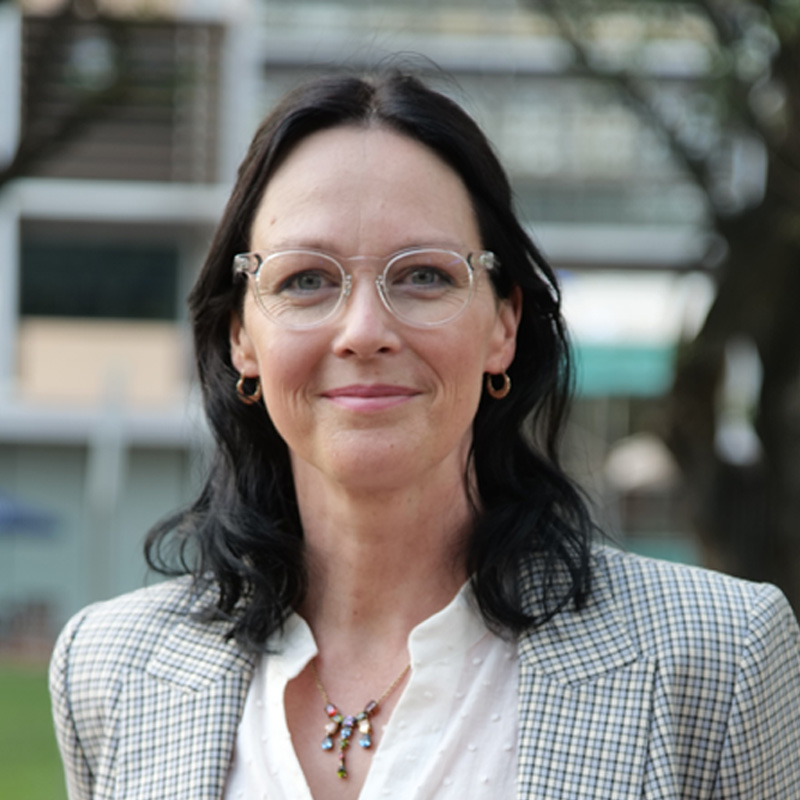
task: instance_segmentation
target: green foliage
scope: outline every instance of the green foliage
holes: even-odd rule
[[[47,686],[46,670],[42,667],[26,669],[0,665],[0,796],[17,800],[65,800],[66,794],[62,769],[53,730]]]

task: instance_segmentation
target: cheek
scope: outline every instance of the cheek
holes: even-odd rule
[[[472,416],[476,412],[482,389],[485,357],[484,348],[476,350],[469,335],[465,333],[460,337],[454,338],[451,342],[451,346],[442,349],[437,354],[436,361],[438,365],[437,373],[447,408],[445,413],[453,414],[461,422],[465,416]]]
[[[319,359],[321,343],[317,337],[307,332],[300,333],[286,330],[276,326],[264,318],[258,309],[251,302],[245,310],[245,321],[248,325],[249,338],[252,344],[253,357],[256,361],[263,388],[278,393],[295,387],[308,378],[308,372]]]
[[[289,431],[284,432],[283,428],[296,425],[308,408],[307,398],[315,386],[322,356],[322,347],[307,332],[299,342],[297,336],[283,331],[273,331],[261,337],[257,356],[265,406],[275,426],[284,437],[291,436]]]
[[[288,351],[276,347],[264,348],[259,354],[259,370],[265,397],[277,403],[286,398],[295,394],[304,386],[308,379],[308,366],[304,360],[302,351]]]
[[[267,357],[261,365],[261,374],[262,396],[267,415],[280,436],[291,449],[296,449],[299,437],[310,429],[308,414],[303,412],[307,405],[303,402],[303,391],[304,383],[299,366],[295,360],[278,357],[271,358]]]

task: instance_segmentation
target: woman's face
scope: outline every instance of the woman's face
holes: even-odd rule
[[[296,478],[308,469],[352,489],[399,487],[410,481],[429,483],[439,475],[462,476],[485,372],[500,373],[512,362],[519,311],[517,299],[497,301],[484,270],[477,271],[477,282],[470,304],[458,318],[439,327],[420,329],[399,321],[382,305],[374,281],[384,264],[382,260],[341,263],[356,275],[349,301],[335,318],[314,329],[295,330],[282,327],[262,313],[249,288],[241,320],[235,315],[231,327],[232,362],[246,376],[260,378],[266,410],[290,449]],[[258,253],[298,247],[318,249],[337,257],[386,256],[412,246],[440,247],[466,254],[483,249],[473,208],[462,179],[434,153],[412,139],[386,129],[343,126],[318,132],[300,142],[279,167],[268,184],[252,226],[250,248]]]

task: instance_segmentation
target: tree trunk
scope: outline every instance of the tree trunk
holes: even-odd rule
[[[789,597],[796,611],[800,609],[800,438],[800,248],[789,223],[794,215],[769,189],[764,203],[733,219],[719,220],[717,228],[729,244],[729,255],[721,275],[717,297],[698,337],[680,352],[671,399],[667,439],[683,471],[689,503],[707,564],[745,578],[775,582]],[[718,392],[723,371],[725,345],[736,335],[751,337],[759,352],[764,370],[762,389],[754,422],[764,451],[758,463],[739,465],[723,462],[715,448]]]

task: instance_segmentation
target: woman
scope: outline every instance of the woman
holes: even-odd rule
[[[591,527],[579,494],[559,467],[556,450],[566,408],[569,363],[555,277],[514,216],[507,179],[481,132],[459,107],[409,76],[394,72],[367,79],[336,77],[315,81],[290,94],[257,131],[190,301],[200,379],[218,447],[210,476],[195,505],[151,533],[148,559],[162,569],[177,549],[180,578],[84,610],[62,632],[50,671],[56,724],[72,798],[539,798],[800,797],[800,648],[796,621],[777,589],[591,547]]]

